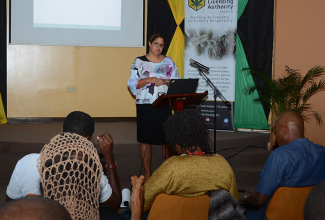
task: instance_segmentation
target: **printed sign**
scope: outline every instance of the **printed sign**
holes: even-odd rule
[[[230,130],[234,130],[233,112],[235,97],[235,78],[236,56],[236,42],[237,20],[237,14],[238,0],[185,0],[185,51],[184,58],[185,62],[184,69],[184,78],[200,78],[197,93],[208,91],[209,95],[207,99],[199,107],[200,112],[205,119],[209,128],[213,128],[214,122],[214,90],[206,81],[198,71],[198,67],[206,67],[210,69],[203,68],[206,75],[217,89],[217,108],[216,112],[217,124],[217,129]],[[230,109],[223,101],[228,101],[231,105]],[[190,66],[190,59],[192,63]]]

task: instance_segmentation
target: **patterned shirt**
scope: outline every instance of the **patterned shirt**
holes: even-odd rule
[[[128,86],[133,94],[136,95],[136,104],[152,104],[161,94],[166,93],[168,88],[166,85],[156,86],[152,83],[149,83],[138,89],[136,88],[139,80],[151,77],[155,77],[163,79],[179,79],[179,74],[177,68],[175,64],[171,58],[166,56],[162,62],[158,63],[153,63],[149,61],[145,55],[135,59],[131,67],[130,77],[128,81]]]

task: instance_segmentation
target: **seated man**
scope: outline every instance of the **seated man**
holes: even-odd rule
[[[249,196],[240,202],[261,206],[261,208],[257,211],[246,211],[246,215],[247,219],[266,219],[265,212],[268,204],[275,191],[280,187],[284,186],[291,187],[298,187],[314,185],[316,184],[325,178],[325,149],[322,145],[315,144],[304,137],[304,121],[300,114],[294,111],[286,111],[279,116],[274,126],[274,140],[280,147],[274,150],[270,155],[261,174],[261,179],[254,193]]]
[[[32,194],[41,195],[40,186],[40,175],[38,171],[37,165],[40,154],[28,154],[20,160],[17,163],[6,191],[7,197],[7,201],[13,199],[18,199],[24,197],[28,194]],[[102,154],[104,155],[106,162],[108,168],[105,175],[101,175],[100,188],[101,186],[100,196],[99,200],[101,204],[109,206],[114,210],[118,209],[121,203],[122,196],[119,181],[117,175],[115,162],[113,152],[113,142],[109,134],[106,133],[97,138],[98,144],[102,147],[104,139],[107,141],[108,147]],[[62,131],[74,133],[82,136],[89,140],[94,132],[94,121],[88,114],[78,111],[69,113],[64,122]]]
[[[59,203],[47,198],[41,197],[25,197],[20,199],[15,200],[5,203],[0,206],[0,220],[12,220],[23,219],[44,220],[72,220],[72,219],[68,211],[61,205]]]
[[[234,172],[226,160],[222,156],[218,155],[214,156],[210,154],[209,141],[209,132],[203,120],[197,112],[186,110],[176,112],[176,113],[164,123],[164,127],[167,144],[170,144],[172,149],[180,156],[174,156],[165,161],[153,174],[144,185],[145,190],[143,212],[147,212],[151,207],[155,199],[159,194],[164,193],[171,195],[176,195],[188,197],[200,196],[210,191],[215,191],[223,188],[231,194],[230,198],[236,201],[239,197]]]

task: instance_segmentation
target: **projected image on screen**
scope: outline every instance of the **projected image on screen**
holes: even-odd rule
[[[145,0],[10,0],[10,26],[9,43],[17,45],[41,45],[64,46],[88,46],[111,47],[144,47],[144,16]]]
[[[33,23],[34,27],[66,28],[92,29],[107,30],[121,30],[121,0],[45,0],[33,0]]]

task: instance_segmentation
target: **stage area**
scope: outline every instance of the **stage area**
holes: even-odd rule
[[[241,197],[254,191],[260,179],[260,174],[271,151],[266,149],[269,138],[269,133],[245,132],[226,132],[218,131],[216,136],[217,153],[225,157],[232,167],[235,173],[239,190],[248,191],[239,193]],[[0,204],[5,202],[5,192],[13,170],[18,160],[30,153],[39,153],[46,142],[61,131],[62,123],[53,123],[49,124],[0,124]],[[95,124],[95,131],[91,141],[98,147],[96,140],[96,136],[103,134],[105,132],[110,132],[114,140],[114,155],[118,166],[117,169],[122,189],[131,187],[130,179],[131,175],[139,175],[141,164],[139,148],[136,138],[136,122],[109,122],[101,123],[99,122]],[[159,167],[163,160],[161,152],[161,146],[153,146],[153,159],[152,164],[153,170]],[[211,139],[210,144],[211,150],[213,150],[213,131],[209,131]]]

